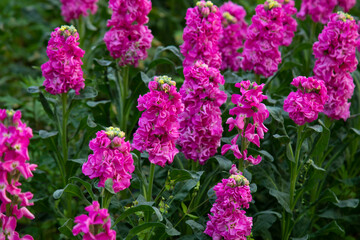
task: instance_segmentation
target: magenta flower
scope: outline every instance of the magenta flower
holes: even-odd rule
[[[289,113],[290,118],[298,125],[302,125],[306,123],[306,122],[310,123],[318,118],[318,113],[323,111],[325,102],[328,98],[327,94],[327,90],[325,84],[322,80],[318,80],[311,77],[308,78],[300,76],[293,79],[291,84],[299,89],[295,92],[291,92],[285,100],[284,103],[284,110]]]
[[[82,15],[86,17],[89,13],[88,12],[90,10],[91,14],[95,14],[97,10],[97,4],[98,0],[60,0],[62,4],[61,11],[62,17],[63,15],[65,22],[69,22],[74,19],[77,19]]]
[[[210,67],[213,67],[219,69],[221,65],[221,55],[219,51],[218,42],[220,36],[222,32],[221,18],[221,14],[218,8],[209,1],[206,2],[202,0],[198,2],[196,7],[188,9],[186,15],[186,26],[184,30],[183,37],[184,43],[180,46],[180,50],[185,58],[183,62],[184,67],[194,65],[197,60],[201,60]]]
[[[247,148],[250,142],[260,147],[260,139],[264,139],[264,133],[269,130],[263,124],[264,120],[269,117],[269,113],[262,101],[267,99],[267,95],[263,95],[262,91],[264,84],[259,85],[256,83],[252,83],[248,80],[240,83],[236,83],[234,87],[240,88],[241,95],[237,94],[233,94],[231,100],[235,105],[235,107],[229,110],[230,115],[236,115],[235,119],[231,117],[226,122],[229,126],[229,131],[232,131],[236,127],[238,133],[231,142],[232,143],[223,145],[221,152],[223,156],[227,151],[232,150],[236,158],[245,160],[255,165],[259,164],[261,161],[261,156],[254,157],[252,156],[247,156]],[[243,148],[243,152],[240,151],[237,142],[240,136],[245,139]]]
[[[349,12],[351,8],[353,8],[355,6],[356,2],[356,0],[338,0],[339,3],[338,3],[340,7],[342,7],[343,8],[345,12]]]
[[[216,153],[219,146],[223,131],[220,107],[227,100],[227,95],[219,89],[219,84],[224,84],[224,79],[219,70],[208,66],[201,61],[197,61],[194,66],[189,66],[184,68],[185,81],[180,90],[181,95],[185,106],[185,111],[179,116],[180,126],[180,135],[178,143],[182,148],[181,150],[187,158],[204,164],[212,156]]]
[[[88,213],[88,215],[84,214],[76,217],[74,222],[76,223],[72,231],[75,236],[83,232],[83,240],[93,240],[97,239],[102,240],[116,240],[116,232],[110,229],[111,227],[111,220],[107,209],[100,209],[100,205],[97,201],[93,201],[92,205],[85,207],[85,209]]]
[[[150,0],[136,0],[132,1],[122,0],[109,0],[109,7],[112,11],[112,16],[110,20],[108,20],[107,26],[112,28],[105,34],[104,39],[103,39],[112,57],[119,60],[119,65],[122,66],[129,65],[138,66],[139,60],[145,60],[147,57],[147,49],[151,48],[151,43],[153,39],[153,36],[150,29],[145,25],[149,20],[147,16],[151,10],[152,5]]]
[[[178,118],[179,114],[183,112],[184,106],[181,100],[181,97],[176,88],[176,83],[166,76],[159,77],[155,77],[153,81],[149,82],[149,88],[150,92],[138,98],[138,107],[139,111],[144,111],[139,121],[139,127],[135,133],[132,146],[141,152],[146,151],[149,153],[149,161],[154,164],[164,167],[166,163],[171,164],[175,156],[178,152],[175,143],[179,136],[179,123]]]
[[[20,185],[22,184],[19,182],[21,175],[26,179],[33,176],[33,172],[38,165],[28,163],[29,159],[28,148],[32,134],[32,129],[26,126],[26,124],[21,122],[21,112],[17,111],[15,112],[11,110],[0,109],[0,223],[2,223],[0,229],[0,239],[5,239],[5,235],[9,239],[24,239],[26,240],[33,239],[31,236],[27,235],[22,238],[20,238],[18,233],[15,231],[17,223],[16,222],[23,217],[34,219],[34,215],[26,208],[34,204],[30,201],[33,197],[32,192],[21,192]]]
[[[47,48],[47,54],[50,60],[41,66],[43,77],[44,75],[45,80],[43,84],[46,91],[54,95],[58,94],[67,93],[70,89],[74,89],[77,95],[79,91],[85,87],[82,69],[81,68],[82,63],[81,59],[84,55],[85,52],[78,46],[79,35],[73,26],[63,26],[60,28],[56,28],[52,33]]]
[[[131,175],[135,168],[132,156],[130,152],[131,146],[129,142],[125,142],[125,134],[117,128],[110,127],[105,130],[97,132],[96,137],[90,141],[89,146],[94,153],[89,155],[88,161],[83,164],[81,171],[91,179],[98,177],[100,178],[98,185],[100,187],[104,187],[107,179],[111,178],[113,181],[113,188],[114,192],[118,192],[127,188],[130,186]]]
[[[337,120],[342,119],[346,121],[350,114],[350,102],[348,102],[351,98],[353,94],[354,86],[350,73],[356,70],[359,61],[356,58],[356,49],[359,37],[358,28],[354,19],[350,15],[339,12],[339,13],[331,15],[329,23],[324,28],[318,38],[318,42],[314,43],[313,50],[316,60],[314,68],[314,74],[316,78],[324,81],[329,98],[324,107],[324,113],[331,118]]]
[[[324,24],[326,24],[329,20],[329,18],[337,4],[338,4],[338,0],[303,0],[301,4],[301,8],[297,15],[297,17],[305,21],[306,15],[312,16],[311,17],[314,22],[320,22]]]
[[[280,45],[284,44],[284,12],[281,4],[273,0],[267,0],[264,4],[260,4],[255,8],[256,13],[252,18],[252,23],[249,27],[247,33],[247,38],[244,44],[243,59],[241,63],[242,69],[247,71],[252,70],[257,74],[269,77],[275,73],[278,69],[278,66],[281,62],[281,54],[278,48]]]
[[[250,191],[249,182],[236,168],[234,164],[230,172],[231,175],[229,179],[224,179],[214,187],[214,190],[217,198],[210,211],[211,211],[212,215],[209,214],[209,220],[206,228],[205,233],[214,239],[218,240],[222,239],[227,240],[239,239],[240,240],[246,240],[247,236],[251,235],[252,223],[252,218],[245,215],[246,212],[240,208],[248,208],[252,198]]]
[[[233,3],[230,1],[225,3],[220,7],[220,11],[222,15],[222,20],[223,32],[220,38],[219,43],[219,47],[222,57],[222,62],[221,69],[223,70],[229,68],[234,71],[238,71],[240,67],[241,57],[242,54],[238,51],[243,47],[244,40],[246,39],[247,25],[245,21],[246,12],[243,7]]]
[[[282,4],[282,8],[284,12],[283,21],[284,32],[284,36],[283,41],[281,45],[288,46],[290,45],[297,29],[297,21],[292,17],[297,13],[297,9],[295,7],[295,1],[293,0],[275,0],[278,2]]]

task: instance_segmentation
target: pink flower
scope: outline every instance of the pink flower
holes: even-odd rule
[[[97,201],[93,201],[92,205],[85,207],[85,210],[88,212],[88,216],[84,214],[76,217],[74,222],[77,223],[74,227],[72,231],[75,236],[81,233],[84,233],[83,238],[85,240],[93,240],[97,239],[102,240],[116,240],[116,232],[110,229],[111,227],[111,220],[107,209],[100,209],[100,205]]]
[[[206,2],[202,0],[198,2],[196,7],[188,9],[185,17],[187,26],[184,30],[183,37],[184,43],[180,47],[181,52],[185,58],[183,62],[184,67],[194,65],[197,60],[201,60],[210,67],[213,67],[219,69],[221,65],[221,55],[219,51],[218,42],[220,36],[222,32],[221,18],[221,14],[217,7],[209,1]]]
[[[211,211],[212,215],[209,214],[209,220],[206,228],[205,233],[214,239],[218,240],[222,239],[229,240],[237,239],[242,240],[246,240],[247,236],[251,235],[252,223],[252,218],[245,215],[245,211],[240,208],[248,208],[252,198],[250,191],[249,182],[236,168],[234,164],[230,172],[231,176],[227,179],[224,179],[214,187],[217,198],[210,211]]]
[[[74,89],[77,95],[79,91],[85,87],[82,69],[81,68],[82,63],[81,59],[84,55],[85,52],[78,46],[79,35],[73,26],[62,26],[61,28],[57,28],[52,32],[47,49],[47,54],[50,60],[41,66],[43,77],[44,75],[45,80],[43,84],[46,91],[54,95],[58,94],[67,93],[70,89]]]
[[[282,8],[284,12],[283,20],[284,32],[284,36],[283,40],[282,45],[286,46],[290,45],[297,29],[297,22],[292,16],[296,14],[297,13],[297,9],[295,7],[295,1],[293,0],[275,0],[278,2],[282,4]]]
[[[311,17],[314,22],[320,22],[324,24],[328,22],[329,18],[332,13],[338,2],[338,0],[303,0],[301,4],[301,8],[297,15],[297,17],[305,21],[306,15],[312,16]]]
[[[238,71],[240,67],[241,56],[242,54],[238,51],[243,47],[243,43],[246,38],[247,26],[248,26],[245,20],[246,12],[243,7],[233,3],[230,1],[225,3],[220,7],[220,11],[222,15],[222,20],[223,32],[220,38],[219,43],[219,47],[222,57],[222,62],[221,69],[223,70],[229,68],[234,71]]]
[[[311,77],[307,78],[301,76],[296,78],[292,81],[292,85],[293,85],[299,89],[295,92],[291,92],[284,102],[284,110],[289,113],[290,118],[298,125],[302,125],[308,122],[310,123],[318,118],[318,113],[323,111],[324,105],[328,98],[327,94],[327,90],[325,84],[322,80],[318,80]]]
[[[256,83],[251,83],[249,80],[234,84],[236,88],[240,88],[241,94],[232,94],[231,100],[236,106],[228,111],[230,115],[236,115],[236,118],[229,118],[226,123],[229,124],[229,131],[232,131],[236,126],[238,133],[231,142],[231,145],[227,144],[224,145],[221,152],[223,156],[227,151],[231,150],[234,152],[234,156],[239,159],[243,159],[255,165],[259,164],[261,161],[261,156],[254,157],[252,156],[247,157],[247,151],[246,149],[250,142],[260,147],[260,139],[264,139],[264,133],[269,130],[263,125],[264,120],[269,117],[269,113],[262,101],[267,99],[267,95],[263,95],[262,91],[264,84],[259,85]],[[240,153],[237,141],[240,136],[246,140],[241,144],[244,144],[244,151]]]
[[[16,221],[24,217],[31,219],[34,219],[34,215],[26,208],[34,204],[30,201],[33,197],[32,192],[21,192],[20,188],[21,184],[19,181],[22,175],[26,179],[33,176],[32,170],[33,172],[38,165],[28,163],[29,159],[28,148],[32,134],[32,129],[26,126],[26,124],[21,122],[21,112],[17,111],[0,109],[0,223],[2,223],[0,229],[0,239],[5,239],[5,235],[8,239],[21,240],[19,239],[30,240],[34,239],[31,236],[27,235],[22,238],[21,239],[16,231]]]
[[[184,68],[185,81],[180,90],[181,95],[185,106],[185,111],[179,116],[180,126],[180,136],[178,142],[182,149],[181,150],[187,158],[197,161],[201,164],[205,164],[208,159],[216,153],[219,146],[223,130],[220,107],[227,100],[227,95],[219,89],[219,84],[224,84],[224,79],[219,70],[214,68],[210,67],[201,61],[197,61],[194,66],[189,66]]]
[[[137,67],[139,60],[145,60],[147,57],[147,49],[151,48],[151,43],[153,39],[153,36],[150,29],[145,25],[149,20],[147,16],[151,10],[152,6],[151,1],[147,0],[136,0],[132,1],[124,0],[109,0],[109,7],[112,11],[112,16],[110,20],[108,20],[107,26],[112,28],[105,34],[104,39],[103,39],[111,56],[115,59],[119,59],[119,66],[132,65]]]
[[[355,6],[356,2],[356,0],[338,0],[339,2],[339,6],[343,8],[345,12],[349,12],[351,8],[353,8]]]
[[[249,27],[247,33],[247,38],[244,44],[243,58],[244,58],[241,64],[243,70],[253,70],[256,74],[260,74],[266,77],[270,77],[272,75],[278,70],[278,66],[281,62],[281,54],[278,48],[280,45],[284,44],[284,33],[289,34],[284,27],[284,12],[281,4],[273,0],[267,0],[264,4],[260,4],[255,8],[256,13],[252,18],[252,23]]]
[[[132,156],[130,152],[131,148],[130,143],[125,141],[125,134],[117,128],[110,127],[105,130],[97,132],[96,137],[90,141],[89,146],[94,153],[89,155],[88,160],[82,167],[82,172],[91,179],[98,177],[100,178],[98,185],[100,187],[104,187],[107,179],[111,178],[113,181],[113,188],[114,192],[118,192],[127,188],[130,186],[131,174],[135,169]]]
[[[62,14],[66,22],[69,22],[74,19],[78,19],[81,15],[86,16],[84,17],[88,16],[88,10],[92,13],[90,14],[95,14],[97,10],[97,1],[99,0],[60,0],[62,4],[61,10],[61,14]]]
[[[175,85],[176,83],[166,76],[162,76],[160,77],[155,77],[153,81],[149,82],[149,88],[150,92],[138,98],[138,107],[139,111],[144,111],[139,121],[139,127],[135,133],[132,146],[141,152],[146,151],[149,153],[149,161],[154,164],[164,167],[166,163],[171,164],[173,161],[174,157],[178,152],[175,143],[179,136],[179,127],[178,116],[184,109],[180,94],[178,93]]]
[[[354,86],[350,73],[356,70],[359,61],[356,58],[356,48],[359,44],[359,38],[358,27],[354,19],[348,14],[340,12],[339,13],[331,15],[329,23],[324,28],[322,32],[319,36],[318,42],[314,43],[313,50],[316,60],[314,68],[314,74],[316,78],[324,81],[327,89],[327,93],[329,97],[324,108],[324,113],[333,119],[343,119],[345,122],[350,115],[350,100],[353,94]]]

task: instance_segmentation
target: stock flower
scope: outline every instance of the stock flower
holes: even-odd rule
[[[130,152],[131,146],[129,142],[125,142],[125,133],[116,128],[110,127],[96,133],[96,137],[90,141],[89,146],[93,153],[88,156],[88,161],[83,164],[81,171],[91,179],[98,177],[100,178],[98,185],[100,187],[104,187],[107,179],[111,178],[113,181],[113,188],[114,192],[118,192],[127,188],[130,186],[131,175],[135,168],[132,156]]]
[[[84,214],[76,217],[74,222],[76,223],[72,231],[74,236],[84,232],[83,240],[92,240],[97,239],[116,240],[116,234],[115,230],[111,230],[111,221],[110,216],[107,209],[100,209],[100,205],[97,201],[93,201],[92,205],[85,207],[85,209],[88,213],[88,215]]]
[[[254,157],[252,156],[247,156],[247,151],[246,149],[250,142],[260,147],[260,139],[264,139],[264,133],[269,130],[263,124],[264,120],[269,117],[269,113],[262,101],[268,98],[262,91],[264,84],[259,85],[256,83],[251,83],[249,80],[234,84],[236,88],[240,88],[240,94],[232,94],[231,100],[236,106],[228,111],[230,115],[236,115],[235,119],[231,117],[226,122],[229,126],[229,131],[232,131],[236,127],[238,133],[231,142],[231,144],[225,144],[222,148],[221,153],[224,155],[227,151],[232,150],[236,158],[245,160],[255,165],[259,164],[261,161],[261,156]],[[240,136],[246,141],[242,141],[244,152],[240,152],[237,141]]]
[[[19,181],[22,175],[26,180],[34,175],[32,173],[38,165],[28,163],[29,159],[28,148],[32,134],[32,129],[26,126],[26,124],[21,121],[21,112],[19,111],[0,109],[0,224],[0,239],[21,239],[28,240],[33,239],[31,236],[27,235],[22,238],[20,238],[18,233],[15,230],[17,223],[17,221],[23,217],[31,219],[34,219],[34,215],[26,208],[34,204],[30,201],[33,197],[32,192],[21,192],[20,188],[21,184]]]
[[[204,164],[211,156],[215,155],[220,144],[221,137],[223,132],[220,106],[227,100],[227,95],[219,89],[219,84],[224,84],[224,79],[219,70],[214,68],[210,67],[201,61],[197,61],[194,66],[189,66],[184,68],[185,81],[180,90],[181,95],[185,106],[185,111],[179,116],[180,126],[180,136],[178,142],[182,149],[181,150],[187,158]]]
[[[314,74],[316,78],[324,81],[329,98],[324,107],[324,113],[331,118],[336,120],[343,119],[344,121],[350,116],[350,102],[348,102],[352,97],[354,89],[354,84],[350,73],[356,70],[358,62],[356,58],[356,48],[358,44],[359,35],[358,31],[358,27],[353,17],[347,14],[340,12],[331,15],[330,20],[321,33],[318,38],[318,40],[313,46],[313,50],[316,60],[314,68]]]
[[[301,8],[297,15],[297,17],[305,21],[306,15],[312,16],[311,17],[314,22],[320,22],[324,24],[328,22],[329,18],[332,13],[338,2],[338,0],[303,0],[301,4]]]
[[[297,9],[295,7],[295,1],[293,0],[278,0],[276,1],[282,4],[282,8],[284,12],[283,20],[284,34],[282,45],[286,46],[290,45],[297,29],[297,22],[292,16],[296,14],[297,13]]]
[[[244,44],[243,56],[243,60],[241,63],[242,70],[252,70],[257,74],[269,77],[275,73],[278,69],[278,66],[281,62],[281,54],[278,48],[284,41],[284,28],[283,24],[284,16],[284,12],[281,4],[273,0],[267,0],[264,4],[260,4],[255,8],[256,13],[252,18],[252,23],[249,27],[247,33],[247,38]]]
[[[150,0],[136,0],[132,1],[124,0],[109,0],[109,7],[112,11],[112,16],[110,20],[108,20],[107,26],[112,28],[105,34],[104,39],[103,39],[112,57],[119,60],[118,64],[121,66],[129,65],[138,66],[139,60],[145,60],[147,57],[147,49],[151,48],[151,43],[153,39],[153,36],[150,29],[145,25],[149,20],[147,16],[151,10],[152,5]]]
[[[284,110],[289,113],[290,118],[298,125],[302,125],[306,123],[306,122],[310,123],[318,118],[318,113],[323,111],[325,102],[328,98],[327,94],[327,90],[323,81],[310,77],[308,78],[300,76],[293,79],[291,84],[299,89],[295,92],[291,92],[285,100],[284,103]]]
[[[246,38],[247,26],[248,26],[244,19],[246,15],[246,12],[243,7],[233,3],[230,1],[225,3],[220,7],[220,11],[222,15],[222,20],[223,32],[220,38],[219,43],[219,47],[222,57],[222,62],[221,69],[223,70],[229,68],[234,71],[238,71],[240,67],[241,56],[242,54],[238,51],[243,47],[243,43]]]
[[[61,13],[63,16],[66,22],[69,22],[74,19],[78,19],[81,15],[86,16],[84,17],[88,16],[88,10],[92,13],[90,14],[95,14],[97,10],[97,4],[98,0],[61,0],[62,5],[61,8]]]
[[[198,1],[196,7],[188,9],[186,15],[186,26],[184,30],[183,37],[184,43],[180,47],[180,52],[185,56],[183,63],[184,67],[194,65],[197,60],[201,60],[210,67],[213,67],[219,69],[221,65],[221,56],[218,45],[219,38],[222,32],[221,18],[221,14],[218,8],[210,1]]]
[[[166,76],[159,77],[155,77],[154,80],[149,82],[149,88],[150,92],[138,98],[138,105],[137,107],[139,111],[144,111],[139,121],[139,127],[135,133],[132,146],[141,152],[146,151],[149,153],[149,161],[154,164],[164,167],[166,163],[171,164],[175,156],[178,152],[175,143],[179,136],[179,125],[178,116],[184,110],[184,106],[181,100],[181,97],[176,88],[176,83]]]
[[[351,8],[355,6],[356,2],[356,0],[338,0],[339,2],[339,6],[343,8],[345,12],[348,12]]]
[[[251,235],[252,223],[252,218],[245,215],[246,212],[240,208],[248,208],[252,198],[250,191],[249,182],[236,168],[234,164],[230,172],[231,176],[227,179],[224,179],[214,187],[214,190],[217,198],[210,211],[209,218],[206,229],[204,232],[205,233],[214,239],[235,240],[233,239],[246,240],[247,236]]]
[[[43,77],[44,75],[45,80],[43,84],[46,91],[54,95],[58,94],[67,93],[70,89],[74,89],[77,95],[79,91],[85,87],[82,69],[81,68],[82,62],[81,58],[83,57],[85,52],[78,46],[79,35],[73,26],[62,26],[61,28],[57,28],[52,32],[46,51],[49,58],[49,61],[45,63],[41,66]]]

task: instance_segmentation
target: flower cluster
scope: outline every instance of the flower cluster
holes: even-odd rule
[[[105,43],[111,55],[114,59],[119,59],[119,66],[132,65],[137,66],[139,61],[147,58],[147,51],[151,46],[153,36],[150,29],[145,25],[149,20],[147,16],[151,10],[152,5],[150,0],[136,0],[132,1],[124,0],[109,0],[109,7],[113,13],[111,19],[108,21],[107,26],[112,28],[105,34],[104,39]]]
[[[316,79],[324,80],[329,98],[325,105],[324,112],[326,115],[334,119],[341,119],[346,120],[350,114],[349,108],[351,103],[347,101],[352,97],[354,89],[354,84],[350,73],[356,70],[358,62],[356,58],[356,52],[357,42],[359,37],[358,28],[354,19],[350,15],[340,12],[331,15],[329,22],[318,37],[318,41],[313,46],[313,50],[316,60],[314,70],[314,74]]]
[[[22,175],[26,179],[33,176],[32,171],[34,171],[37,165],[28,163],[29,159],[28,148],[29,143],[32,136],[32,129],[26,126],[26,124],[21,122],[21,112],[19,111],[0,109],[0,239],[19,239],[19,234],[15,231],[18,220],[24,217],[31,219],[34,219],[34,215],[26,208],[34,204],[30,201],[33,197],[32,192],[21,192],[19,179]],[[20,239],[30,240],[34,239],[31,236],[27,235]]]
[[[283,41],[281,45],[288,46],[290,45],[297,29],[297,21],[292,17],[297,13],[297,9],[295,7],[295,1],[293,0],[278,0],[276,1],[282,4],[282,8],[284,12],[283,21],[284,32],[284,36]]]
[[[246,12],[243,7],[233,3],[230,1],[220,6],[220,11],[222,15],[222,20],[223,32],[220,38],[219,43],[219,47],[222,57],[222,62],[221,69],[223,70],[229,68],[234,71],[238,71],[240,67],[241,57],[242,54],[238,51],[243,47],[243,43],[246,38],[247,26],[248,26],[244,19],[246,15]]]
[[[43,84],[45,87],[46,91],[54,95],[58,94],[67,93],[70,89],[74,89],[77,95],[79,91],[85,87],[82,69],[81,66],[83,64],[81,59],[85,53],[78,45],[79,35],[73,26],[62,26],[61,28],[57,28],[52,32],[46,51],[49,58],[49,61],[45,63],[41,66],[43,77],[44,75],[45,80]]]
[[[226,101],[227,95],[219,89],[219,84],[224,84],[224,79],[219,70],[214,68],[210,67],[201,61],[197,61],[194,66],[189,66],[184,68],[185,81],[180,90],[181,95],[185,106],[185,110],[180,116],[180,135],[178,143],[182,147],[182,151],[188,159],[198,160],[203,165],[211,156],[215,155],[217,149],[220,145],[221,136],[223,131],[220,106]]]
[[[74,222],[77,223],[74,227],[72,231],[75,236],[81,233],[84,233],[83,238],[85,240],[101,239],[112,240],[116,240],[116,234],[115,230],[111,230],[111,221],[110,216],[107,209],[100,209],[100,205],[97,201],[93,201],[92,205],[85,207],[85,209],[88,213],[88,215],[84,214],[76,217]]]
[[[330,17],[334,10],[337,5],[338,5],[343,8],[345,12],[347,12],[356,4],[356,0],[303,0],[301,5],[301,9],[297,15],[297,17],[303,20],[306,18],[306,15],[310,15],[313,21],[318,22],[325,24],[329,21]]]
[[[241,63],[242,69],[247,70],[253,70],[256,74],[260,74],[266,77],[273,75],[278,70],[278,66],[281,62],[281,54],[278,48],[284,43],[284,28],[283,24],[284,18],[284,12],[281,4],[273,0],[267,0],[264,4],[260,4],[255,8],[256,13],[252,18],[252,23],[249,27],[247,33],[247,38],[244,44],[243,59]]]
[[[125,142],[125,133],[118,128],[109,127],[104,130],[97,132],[96,137],[90,141],[89,146],[94,153],[89,155],[88,161],[83,164],[81,171],[91,179],[98,177],[100,178],[98,185],[100,187],[104,187],[106,180],[111,178],[113,181],[113,188],[114,192],[118,192],[127,188],[130,186],[131,175],[135,168],[131,152],[131,146],[129,142]]]
[[[294,78],[291,84],[299,89],[295,92],[291,92],[285,100],[284,103],[284,110],[289,113],[290,118],[298,125],[302,125],[306,123],[306,122],[310,123],[318,118],[318,113],[323,111],[325,104],[328,98],[327,94],[327,90],[323,81],[310,77],[308,78],[301,76]]]
[[[79,15],[88,16],[88,10],[93,14],[95,14],[97,10],[97,4],[98,0],[61,0],[62,5],[61,9],[61,13],[67,23],[74,19],[77,19],[81,16]]]
[[[181,100],[181,97],[176,88],[176,83],[166,76],[159,77],[155,77],[154,80],[149,82],[149,88],[150,92],[138,98],[138,107],[139,111],[144,111],[139,121],[139,127],[135,133],[132,146],[141,152],[146,151],[149,153],[149,161],[154,164],[164,167],[166,163],[171,164],[175,156],[178,152],[175,143],[179,136],[179,123],[178,118],[179,114],[183,112],[184,106]]]
[[[222,31],[221,18],[221,14],[218,8],[210,1],[199,1],[196,7],[188,9],[185,17],[187,26],[184,30],[183,37],[184,43],[180,46],[180,50],[185,58],[183,62],[184,67],[194,65],[197,60],[201,60],[210,67],[213,67],[219,69],[221,65],[221,54],[219,51],[218,42]]]
[[[214,215],[209,215],[209,220],[205,232],[207,234],[214,239],[218,239],[231,240],[236,239],[243,240],[247,240],[247,236],[251,236],[252,222],[252,217],[247,217],[244,210],[240,208],[248,208],[252,198],[250,191],[249,182],[236,168],[234,164],[230,172],[231,176],[227,179],[224,179],[214,187],[217,198],[210,211]]]
[[[231,117],[226,122],[229,126],[229,130],[230,132],[235,126],[238,132],[234,139],[232,139],[231,144],[225,144],[222,148],[222,154],[225,154],[227,151],[232,150],[236,158],[245,160],[255,165],[259,164],[262,160],[260,155],[255,158],[251,155],[247,156],[247,148],[250,142],[260,147],[260,139],[264,139],[264,133],[268,131],[268,130],[263,123],[265,119],[269,117],[269,113],[262,101],[267,99],[267,95],[263,95],[262,91],[264,84],[259,85],[248,80],[240,83],[236,83],[234,86],[240,88],[241,95],[237,94],[233,94],[231,100],[236,106],[229,111],[230,115],[236,115],[235,119]],[[240,151],[237,142],[241,134],[243,151]],[[250,121],[252,117],[252,122]]]

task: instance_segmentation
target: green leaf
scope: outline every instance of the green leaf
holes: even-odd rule
[[[315,144],[312,150],[311,156],[312,155],[313,157],[317,157],[323,154],[326,149],[327,149],[330,137],[330,131],[320,119],[319,122],[321,125],[323,129],[323,130]]]
[[[187,180],[192,179],[199,179],[203,172],[204,171],[199,172],[189,171],[185,169],[171,169],[170,174],[170,178],[176,183],[178,182]]]
[[[68,219],[62,226],[57,229],[68,238],[71,239],[76,240],[77,238],[73,235],[72,230],[75,224],[74,225],[74,220],[72,219]]]
[[[291,240],[308,240],[309,239],[309,235],[305,235],[304,237],[298,238],[291,238]]]
[[[265,211],[258,212],[252,216],[255,217],[259,215],[268,214],[272,214],[276,216],[280,219],[282,218],[282,215],[279,213],[274,211],[269,210]]]
[[[338,225],[336,221],[332,221],[332,222],[323,227],[323,228],[312,234],[311,233],[311,238],[315,238],[315,239],[320,236],[325,236],[329,234],[330,233],[334,233],[339,235],[342,236],[345,234],[345,231]]]
[[[158,208],[148,205],[137,205],[137,206],[129,208],[117,218],[113,224],[113,226],[114,226],[127,217],[137,212],[144,212],[144,213],[148,212],[152,213],[154,212],[159,220],[160,221],[164,220],[163,219],[163,217],[160,212]]]
[[[71,180],[80,182],[86,189],[92,199],[93,200],[97,200],[97,197],[95,197],[94,193],[93,193],[91,184],[83,180],[78,177],[77,177],[73,176],[75,177],[70,177],[69,180],[70,182]]]
[[[106,67],[111,65],[112,63],[112,61],[109,61],[107,60],[94,58],[95,62],[96,62],[101,66],[102,66]]]
[[[125,240],[130,240],[137,235],[142,232],[146,230],[146,229],[159,227],[163,228],[167,227],[164,224],[156,222],[149,222],[141,225],[139,225],[131,229],[128,234]]]
[[[80,189],[77,185],[70,183],[67,185],[66,185],[64,189],[60,189],[56,190],[53,194],[53,198],[56,200],[60,199],[62,196],[64,192],[76,197],[80,198],[78,199],[83,199],[87,201]],[[88,203],[90,204],[89,201]]]
[[[256,193],[257,191],[257,185],[255,183],[251,183],[250,185],[250,189],[251,193]]]
[[[286,155],[288,159],[289,160],[294,163],[295,163],[294,155],[293,152],[291,144],[290,143],[286,145]]]
[[[87,99],[96,97],[98,94],[97,90],[92,87],[85,87],[84,89],[80,91],[80,94],[75,96],[74,99],[80,100],[81,99]]]
[[[252,230],[254,232],[261,232],[261,231],[269,229],[276,221],[277,217],[272,214],[261,214],[263,215],[259,215],[254,222],[254,226]]]
[[[41,92],[40,91],[39,87],[37,86],[30,86],[29,88],[28,86],[27,92],[32,94],[37,93]]]
[[[360,136],[360,130],[359,129],[351,128],[352,131],[359,136]]]
[[[91,128],[95,128],[97,125],[94,120],[93,116],[92,115],[88,115],[87,121],[87,125]]]
[[[302,136],[303,138],[303,140],[309,137],[314,133],[316,132],[319,133],[323,132],[323,129],[321,125],[316,125],[312,126],[307,126]]]
[[[148,67],[147,70],[148,71],[153,68],[159,65],[163,64],[172,65],[174,67],[176,66],[174,62],[167,58],[159,58],[157,59],[156,59],[152,61],[151,62]]]
[[[282,111],[283,111],[281,108],[277,107],[267,106],[267,108],[272,118],[276,121],[280,123],[284,123],[284,119],[282,115]]]
[[[42,139],[46,139],[57,135],[58,133],[58,131],[53,131],[49,132],[45,130],[41,130],[39,131],[39,135]]]
[[[86,104],[91,107],[95,107],[100,104],[106,104],[112,102],[109,100],[102,100],[100,101],[87,101]]]
[[[165,231],[169,236],[179,236],[181,233],[173,227],[173,226],[170,221],[166,218],[165,217],[166,222],[166,226]]]
[[[52,120],[54,116],[54,114],[47,99],[44,96],[40,90],[39,95],[39,99],[43,107],[43,108],[47,114]]]
[[[181,202],[182,209],[184,214],[187,214],[188,208],[187,210],[187,206],[183,203],[185,202]]]
[[[166,46],[168,47],[159,46],[156,50],[155,54],[154,55],[154,59],[160,58],[159,57],[160,53],[165,51],[169,51],[173,53],[174,55],[178,57],[181,62],[182,62],[184,58],[182,54],[180,53],[179,49],[175,46]]]
[[[286,144],[290,142],[290,139],[288,135],[284,135],[274,134],[273,137],[274,138],[279,140],[281,142],[279,143]]]
[[[233,163],[228,159],[225,157],[221,155],[215,155],[217,156],[212,157],[216,159],[220,168],[224,170],[229,170],[231,167]]]
[[[337,206],[341,208],[355,208],[357,207],[359,203],[359,199],[350,199],[346,200],[341,200],[337,203],[333,203]]]
[[[148,77],[144,72],[140,72],[141,77],[142,81],[143,81],[147,87],[148,84],[151,80],[152,79]]]
[[[319,171],[326,172],[326,170],[318,166],[313,162],[315,161],[311,161],[311,165],[315,170]]]
[[[113,189],[113,180],[112,178],[108,178],[105,182],[105,189],[110,192],[110,193],[115,194],[114,190]]]
[[[288,213],[292,214],[292,211],[290,210],[289,203],[289,194],[284,192],[280,192],[280,191],[274,189],[270,189],[269,194],[276,198],[279,203]]]
[[[203,233],[205,229],[204,226],[198,223],[193,220],[187,220],[185,223],[190,226],[193,231],[194,235],[198,238],[196,239],[204,239],[204,235]]]
[[[88,160],[83,158],[82,158],[80,159],[68,159],[68,160],[79,164],[82,165]]]

